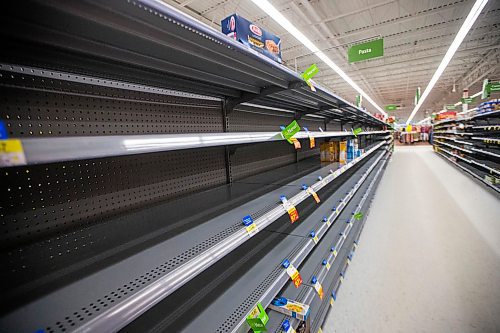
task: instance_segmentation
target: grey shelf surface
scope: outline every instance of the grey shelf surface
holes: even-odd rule
[[[19,61],[19,65],[58,70],[116,80],[137,85],[147,85],[160,89],[172,89],[233,100],[229,103],[251,102],[259,105],[285,108],[304,115],[314,113],[326,119],[333,118],[366,122],[378,126],[384,126],[383,122],[320,86],[313,92],[296,72],[252,50],[170,6],[154,0],[130,1],[113,0],[107,3],[88,0],[61,3],[57,1],[34,1],[10,4],[4,8],[0,32],[5,39],[5,46],[0,53],[0,59],[6,62]],[[27,5],[32,9],[28,12],[23,10]],[[169,80],[164,80],[165,74],[170,75]]]
[[[346,198],[346,193],[352,190],[354,184],[362,180],[364,174],[375,165],[375,161],[379,161],[384,153],[379,152],[364,164],[345,182],[338,187],[318,205],[310,201],[307,207],[299,210],[299,214],[306,212],[307,218],[293,225],[287,220],[279,220],[263,230],[263,237],[254,239],[243,246],[232,255],[231,266],[226,266],[222,263],[215,265],[209,270],[220,276],[226,275],[225,280],[212,285],[210,280],[201,276],[175,294],[165,300],[125,328],[125,331],[202,332],[247,332],[249,328],[244,319],[258,301],[266,306],[289,279],[281,265],[282,260],[289,259],[292,264],[298,265],[314,247],[314,243],[309,235],[310,230],[316,230],[321,242],[327,232],[327,224],[321,219],[332,214],[332,206],[338,206],[340,200]],[[205,304],[200,310],[195,312],[191,307],[196,307],[190,299],[194,299]],[[330,229],[340,224],[335,213],[331,218],[332,224]],[[176,315],[162,316],[177,307],[182,308]],[[208,296],[203,294],[213,288],[217,289]]]
[[[366,218],[370,203],[383,170],[385,162],[381,162],[353,198],[339,218],[336,227],[331,229],[325,239],[318,245],[299,269],[305,284],[298,288],[288,282],[282,292],[278,295],[310,305],[309,321],[311,325],[311,332],[316,332],[321,325],[328,309],[333,289],[338,292],[340,276],[345,274],[348,257],[351,253],[353,244],[358,238],[363,224]],[[271,310],[267,310],[270,320],[267,326],[269,332],[281,333],[281,324],[287,318],[296,329],[299,321]],[[322,301],[312,286],[311,280],[314,275],[322,285],[324,293]],[[354,219],[351,212],[363,211],[363,218],[358,221]],[[328,271],[322,263],[323,259],[328,259],[332,266]],[[337,251],[337,255],[333,255],[332,246]],[[341,237],[341,233],[346,234],[345,238]]]
[[[146,135],[125,135],[74,137],[28,138],[20,139],[26,156],[26,164],[32,164],[51,163],[65,161],[90,159],[107,157],[190,149],[197,149],[218,146],[249,144],[278,141],[283,141],[283,144],[287,144],[280,132],[233,132],[229,133],[204,133],[182,134]],[[333,137],[348,138],[354,137],[353,132],[341,131],[332,131],[318,132],[312,131],[308,133],[302,131],[293,136],[298,139],[308,139],[310,135],[315,138],[329,138]],[[370,131],[357,134],[362,136],[384,134],[389,131]]]
[[[269,223],[286,213],[278,202],[280,195],[286,195],[293,203],[293,197],[297,198],[296,205],[309,197],[298,187],[305,182],[310,185],[317,180],[317,175],[322,175],[325,183],[328,179],[333,180],[349,168],[338,169],[335,175],[330,173],[331,166],[327,166],[297,180],[250,201],[200,224],[130,256],[123,260],[110,265],[49,294],[1,318],[2,326],[24,328],[28,330],[37,330],[42,322],[56,330],[55,323],[61,322],[61,314],[66,313],[74,319],[71,313],[84,311],[91,303],[99,307],[99,311],[92,315],[86,315],[83,320],[77,319],[75,326],[82,328],[81,324],[90,325],[98,318],[103,326],[111,322],[115,325],[124,325],[133,318],[130,312],[121,312],[116,309],[124,311],[152,290],[156,292],[154,301],[149,301],[141,306],[136,316],[152,306],[208,267],[223,257],[226,253],[211,254],[214,248],[231,239],[228,252],[250,239],[241,224],[241,218],[248,214],[252,214],[255,222],[259,224],[259,218],[273,210],[277,212],[272,219],[264,223]],[[112,311],[118,316],[104,319],[102,316]],[[192,260],[203,258],[201,267],[193,264]],[[39,320],[37,323],[19,319],[28,317]],[[128,216],[136,221],[143,217],[138,212],[138,216]],[[40,309],[50,309],[50,313],[40,313]],[[166,285],[161,279],[170,278]],[[68,312],[69,307],[80,310]],[[179,276],[179,268],[184,271]],[[381,147],[383,142],[374,146]],[[370,155],[366,152],[362,158]],[[319,190],[324,185],[320,182]],[[21,321],[23,327],[17,326]],[[184,270],[191,267],[189,271]]]
[[[486,181],[485,182],[484,176],[488,174],[488,173],[481,170],[474,166],[464,162],[454,161],[449,157],[442,153],[438,152],[436,153],[441,156],[453,164],[460,169],[478,180],[490,188],[497,192],[497,194],[500,193],[500,184],[492,184]]]

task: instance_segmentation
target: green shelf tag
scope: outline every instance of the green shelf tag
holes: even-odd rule
[[[363,216],[364,215],[360,212],[356,212],[358,213],[354,214],[354,218],[357,220],[361,220]]]
[[[357,135],[361,133],[362,132],[362,128],[356,128],[358,129],[353,129],[352,133],[357,137]]]
[[[307,81],[317,74],[319,71],[319,70],[316,64],[312,64],[311,66],[304,71],[301,75],[302,78],[306,81]]]
[[[247,316],[246,320],[247,322],[255,333],[266,331],[267,331],[266,324],[269,320],[269,318],[267,314],[261,304],[262,303],[257,303],[257,305],[252,309],[251,313]]]
[[[281,132],[284,138],[291,144],[293,143],[291,139],[296,133],[300,131],[300,127],[296,120],[294,120]]]

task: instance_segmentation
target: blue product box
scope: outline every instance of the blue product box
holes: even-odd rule
[[[268,32],[237,14],[234,14],[221,21],[222,34],[223,33],[234,39],[279,63],[282,63],[281,52],[281,42],[280,38]]]

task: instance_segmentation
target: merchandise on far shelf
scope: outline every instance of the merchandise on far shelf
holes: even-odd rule
[[[338,162],[339,160],[339,142],[337,141],[334,141],[330,142],[326,142],[321,144],[320,147],[320,154],[321,162]]]
[[[237,14],[233,14],[221,21],[222,32],[228,36],[236,40],[254,50],[282,64],[281,51],[281,41],[279,37],[263,29]]]
[[[457,114],[457,112],[455,111],[445,111],[447,112],[438,113],[436,116],[435,120],[438,121],[446,119],[455,119]]]
[[[347,159],[347,141],[342,141],[340,142],[339,143],[339,163],[343,164],[346,163]]]
[[[477,109],[477,113],[482,113],[491,112],[495,111],[500,110],[500,99],[492,99],[488,101],[481,103]]]

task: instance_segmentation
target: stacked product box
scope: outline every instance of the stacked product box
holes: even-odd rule
[[[221,21],[222,34],[223,33],[236,40],[250,48],[270,58],[279,63],[282,63],[281,52],[281,42],[280,38],[271,33],[270,33],[237,14],[234,14]]]
[[[347,140],[347,159],[350,160],[351,160],[359,156],[358,141],[357,139]]]
[[[320,147],[320,154],[321,162],[338,162],[339,160],[339,142],[337,141],[334,141],[330,142],[326,142],[321,144]]]
[[[347,141],[342,141],[340,142],[339,143],[339,163],[344,164],[346,163],[347,159]]]

